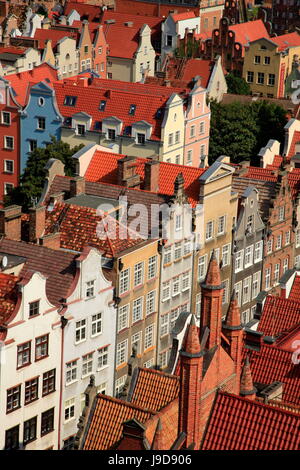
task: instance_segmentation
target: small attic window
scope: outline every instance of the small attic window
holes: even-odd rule
[[[99,109],[100,111],[104,111],[106,106],[106,100],[101,100],[99,107]]]
[[[156,113],[156,118],[159,119],[162,117],[163,110],[161,109],[163,108],[159,108]]]
[[[126,126],[124,130],[124,135],[131,135],[132,129],[132,127],[130,126]]]
[[[95,121],[94,128],[94,130],[100,130],[101,128],[101,121]]]
[[[135,114],[136,106],[135,104],[131,104],[130,106],[129,113],[130,115],[134,115]]]
[[[69,106],[75,106],[77,99],[77,97],[75,96],[65,96],[64,103],[64,105]]]

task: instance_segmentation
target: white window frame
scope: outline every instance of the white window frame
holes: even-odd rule
[[[123,330],[124,329],[128,328],[129,324],[129,318],[130,304],[125,304],[127,305],[120,306],[118,309],[118,332]]]
[[[153,314],[156,310],[156,290],[154,290],[147,293],[146,302],[146,316]]]
[[[227,244],[222,247],[222,267],[229,266],[230,264],[230,244]]]
[[[78,344],[84,341],[86,341],[87,337],[87,321],[86,319],[82,319],[75,322],[75,344]],[[80,338],[78,340],[76,339],[77,335],[77,331],[79,331]]]
[[[217,235],[219,236],[225,234],[226,230],[226,217],[227,216],[223,215],[218,218],[218,228]]]
[[[14,150],[15,147],[14,138],[13,136],[6,136],[5,134],[4,139],[4,149],[7,150]],[[8,139],[11,139],[11,141],[9,141],[10,142],[12,143],[12,146],[8,145],[8,142],[7,138]]]
[[[98,313],[92,315],[91,326],[91,336],[92,338],[102,334],[102,327],[103,323],[102,312],[98,312]],[[96,331],[96,332],[93,333],[93,330],[95,327]]]
[[[130,268],[126,268],[120,272],[119,287],[119,293],[122,294],[123,294],[129,291],[130,287]]]
[[[116,365],[117,367],[127,362],[128,354],[128,339],[125,339],[117,344],[116,353]]]
[[[132,318],[132,324],[133,324],[143,319],[143,304],[144,299],[143,297],[139,297],[133,301]]]
[[[154,323],[150,325],[148,325],[145,329],[145,340],[144,349],[145,351],[151,347],[155,345],[154,336]]]
[[[166,336],[169,332],[169,313],[165,313],[167,314],[161,315],[160,328],[160,337]]]
[[[134,287],[137,287],[142,285],[144,281],[144,261],[137,263],[134,266]]]
[[[247,268],[253,265],[253,245],[251,245],[247,247],[246,246],[245,251],[244,264],[244,268]]]
[[[198,281],[205,279],[207,268],[207,254],[200,256],[198,262]],[[202,275],[200,274],[203,273]]]
[[[240,272],[242,269],[243,271],[244,259],[244,251],[243,249],[236,252],[235,257],[235,273]]]
[[[149,256],[148,263],[148,280],[154,279],[156,277],[157,269],[157,256],[155,255],[150,257]]]
[[[205,240],[208,241],[212,240],[214,237],[214,222],[215,221],[211,220],[207,222],[206,227],[205,236]]]
[[[77,375],[78,369],[78,360],[73,360],[75,361],[68,362],[66,365],[66,374],[65,379],[66,385],[69,385],[79,380]]]
[[[94,354],[92,353],[88,353],[82,357],[82,378],[86,377],[92,374],[93,372],[93,358]]]
[[[106,346],[98,349],[97,366],[97,371],[101,370],[107,367],[108,367],[108,346]]]

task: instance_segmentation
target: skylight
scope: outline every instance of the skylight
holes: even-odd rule
[[[129,113],[130,115],[134,115],[135,114],[136,106],[135,104],[131,104],[130,106]]]
[[[77,99],[77,97],[75,96],[65,96],[64,105],[69,106],[75,106]]]
[[[99,107],[99,109],[100,111],[104,111],[106,106],[106,100],[101,100]]]

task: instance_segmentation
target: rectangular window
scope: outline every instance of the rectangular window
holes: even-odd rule
[[[67,96],[69,95],[65,96],[64,103],[62,103],[66,106],[75,106],[77,99],[77,97],[75,96]]]
[[[278,235],[276,239],[276,250],[277,250],[281,249],[282,245],[282,235]]]
[[[41,436],[43,436],[53,431],[54,429],[54,408],[52,408],[41,414]]]
[[[14,170],[14,161],[12,160],[4,160],[4,170],[6,173],[13,174]]]
[[[137,354],[141,354],[141,349],[142,335],[142,331],[140,331],[132,335],[131,340],[131,347],[134,348],[135,348]]]
[[[24,422],[24,426],[23,441],[24,445],[35,440],[37,436],[36,437],[37,423],[37,417],[34,417]]]
[[[287,258],[283,260],[283,274],[287,271],[289,266],[288,265],[288,258]]]
[[[246,325],[248,323],[249,319],[249,309],[245,310],[247,311],[242,312],[241,318],[242,320],[242,324]]]
[[[70,420],[74,418],[75,416],[75,398],[70,398],[70,399],[65,401],[65,410],[64,412],[65,422]]]
[[[175,143],[179,143],[180,141],[180,131],[176,131],[175,134]]]
[[[86,282],[85,289],[85,298],[87,299],[95,297],[94,291],[95,285],[95,281],[93,280],[91,281]]]
[[[83,124],[77,124],[76,127],[76,134],[79,135],[84,135],[86,131],[86,126]]]
[[[235,258],[235,272],[238,272],[242,270],[243,268],[243,264],[244,250],[241,250],[237,252]]]
[[[230,265],[230,244],[229,244],[222,246],[222,267],[224,267]]]
[[[128,375],[123,375],[123,376],[116,380],[115,385],[115,392],[117,398],[120,394],[124,386],[127,376]]]
[[[175,296],[180,294],[180,276],[177,276],[173,278],[172,285],[172,295]]]
[[[133,301],[133,317],[132,322],[134,323],[143,319],[143,297],[141,297]]]
[[[92,373],[93,369],[93,353],[89,353],[89,354],[83,356],[82,359],[82,377],[84,377]]]
[[[171,146],[173,145],[173,133],[172,133],[168,135],[168,145]]]
[[[126,362],[127,361],[128,349],[128,341],[126,338],[126,340],[122,342],[117,344],[117,345],[116,366],[118,367],[120,365]]]
[[[224,234],[225,232],[225,227],[226,219],[225,215],[220,217],[219,216],[218,223],[218,230],[217,234],[220,235]]]
[[[279,221],[283,221],[285,216],[285,208],[286,207],[282,206],[280,207],[279,208]]]
[[[11,114],[12,113],[8,112],[3,111],[1,114],[1,123],[6,125],[10,125],[11,123]]]
[[[174,260],[177,260],[181,258],[182,254],[182,244],[181,242],[177,242],[176,244],[175,242],[174,258]]]
[[[118,312],[118,332],[126,328],[128,328],[129,312],[129,304],[119,307]]]
[[[290,243],[290,231],[287,231],[285,234],[285,245],[291,244]]]
[[[258,72],[257,79],[257,84],[264,84],[264,73],[260,72]]]
[[[273,247],[273,240],[272,238],[268,240],[267,243],[267,254],[268,254],[272,253]]]
[[[29,142],[29,152],[33,152],[37,147],[37,141],[32,139],[31,139],[27,142]]]
[[[182,230],[182,215],[180,214],[176,214],[175,221],[175,230],[177,231]]]
[[[13,190],[14,186],[12,183],[4,183],[4,194],[6,195],[8,194]]]
[[[267,268],[265,271],[265,289],[269,289],[270,287],[271,272],[271,268]]]
[[[143,133],[137,133],[137,144],[141,145],[145,145],[145,134]]]
[[[201,123],[200,121],[199,130],[199,134],[201,135],[205,133],[205,123],[203,120]]]
[[[168,334],[169,330],[169,315],[168,313],[161,316],[160,332],[160,336],[162,337]]]
[[[190,240],[185,240],[184,242],[183,255],[185,256],[190,254],[192,250],[192,245],[191,247],[192,241]]]
[[[25,382],[25,398],[24,403],[25,405],[34,401],[37,399],[38,399],[38,388],[39,378],[37,377],[35,378]]]
[[[200,157],[203,157],[205,154],[205,149],[206,149],[205,145],[201,145],[200,150]]]
[[[253,274],[252,285],[252,300],[256,299],[260,291],[260,286],[261,272],[259,271]]]
[[[207,265],[207,255],[204,255],[199,257],[198,266],[198,279],[199,281],[204,279],[206,275]]]
[[[254,81],[254,72],[252,71],[248,71],[247,74],[247,82],[249,83],[253,83]]]
[[[76,360],[74,361],[72,361],[66,364],[66,384],[69,384],[77,380],[77,366],[78,361]]]
[[[253,245],[246,247],[245,252],[245,263],[244,267],[246,268],[252,265],[253,263]]]
[[[296,247],[299,247],[300,245],[300,230],[299,228],[296,232]]]
[[[157,256],[153,256],[148,259],[148,280],[154,279],[156,275],[157,263]]]
[[[162,292],[162,300],[163,302],[169,300],[171,297],[170,281],[168,281],[163,283]]]
[[[171,261],[171,256],[172,252],[171,254],[172,249],[170,245],[169,247],[165,247],[164,250],[164,264],[169,264]],[[300,237],[299,235],[299,239],[300,241]]]
[[[128,268],[120,272],[120,287],[119,285],[120,290],[120,294],[122,294],[128,291],[130,286],[129,283],[130,279],[129,274],[129,268]]]
[[[209,221],[206,225],[206,240],[210,240],[212,239],[214,234],[213,226],[213,224],[214,226],[213,221]]]
[[[20,408],[21,404],[21,385],[19,385],[19,386],[11,388],[7,390],[7,398],[6,413],[8,413]]]
[[[180,312],[179,313],[179,308],[175,308],[177,309],[173,309],[171,310],[170,319],[170,330],[171,332],[174,327],[176,322],[176,321]]]
[[[147,327],[146,326],[145,333],[145,350],[146,350],[154,345],[154,324],[152,324]]]
[[[159,364],[161,368],[165,368],[168,364],[168,351],[165,351],[159,354]]]
[[[242,296],[242,281],[241,281],[237,283],[236,283],[234,287],[238,302],[238,305],[241,306]]]
[[[149,315],[155,312],[156,308],[155,302],[156,300],[156,290],[152,291],[147,294],[146,303],[146,315]]]
[[[45,117],[38,117],[37,120],[37,129],[41,130],[45,130],[46,128],[46,121]]]
[[[86,319],[82,319],[84,320],[78,321],[76,322],[75,333],[75,342],[77,343],[85,340],[86,338]]]
[[[39,301],[35,301],[30,303],[29,304],[29,317],[33,317],[34,316],[39,315]]]
[[[154,359],[153,358],[149,360],[144,363],[143,366],[145,368],[149,368],[153,367],[154,363]]]
[[[190,288],[190,272],[188,271],[182,274],[182,293]]]
[[[262,260],[263,252],[263,241],[258,241],[260,242],[255,243],[254,254],[254,263],[258,262]]]
[[[260,64],[261,58],[261,57],[256,55],[254,58],[254,63],[256,64]]]
[[[265,65],[269,65],[270,63],[270,57],[269,56],[265,56],[264,59],[264,63]]]
[[[195,126],[193,126],[195,125],[191,126],[190,131],[190,138],[191,138],[195,136]]]
[[[31,341],[27,341],[29,342],[24,343],[21,345],[17,346],[17,368],[19,368],[30,364],[31,358]]]
[[[244,278],[243,285],[243,304],[245,304],[249,302],[250,301],[251,293],[251,276],[250,276],[245,279]]]
[[[278,263],[276,263],[274,269],[274,282],[277,283],[278,283],[279,278],[280,274],[280,264]]]
[[[94,315],[92,315],[92,324],[91,322],[92,330],[92,336],[95,336],[101,333],[102,333],[102,313],[98,313]]]
[[[274,86],[275,84],[275,74],[269,74],[268,77],[268,85],[270,86]]]
[[[222,303],[223,305],[227,303],[228,303],[229,284],[229,280],[228,279],[223,282],[224,286],[222,297]]]
[[[19,448],[19,425],[16,426],[10,429],[6,430],[5,435],[5,450],[15,450]]]
[[[107,346],[98,350],[98,359],[97,368],[98,370],[108,366],[108,346]]]
[[[46,357],[48,356],[48,344],[49,334],[36,338],[35,351],[35,359],[36,361]]]
[[[10,136],[5,136],[4,139],[4,145],[5,149],[12,150],[14,149],[14,138]]]
[[[247,217],[246,231],[246,235],[252,234],[254,230],[254,215],[251,215]]]
[[[172,35],[167,35],[166,40],[166,45],[170,47],[172,47]]]
[[[108,129],[108,135],[107,133],[108,139],[109,140],[113,140],[113,142],[116,138],[116,133],[115,129],[110,129],[112,128]]]
[[[143,284],[144,276],[144,262],[140,262],[140,263],[135,264],[134,269],[134,287],[139,286],[142,284]]]
[[[42,392],[42,396],[48,395],[49,394],[55,391],[55,382],[56,370],[54,369],[43,374]]]

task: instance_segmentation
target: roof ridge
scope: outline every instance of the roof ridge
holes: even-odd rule
[[[109,401],[122,405],[126,407],[132,408],[137,410],[140,411],[154,415],[158,413],[157,412],[143,408],[131,402],[126,401],[121,399],[110,396],[100,393],[99,392],[96,396],[97,399],[103,399],[107,401]]]
[[[165,377],[169,378],[174,379],[177,381],[179,381],[179,376],[173,375],[175,374],[170,374],[163,371],[153,369],[144,367],[138,367],[139,370],[142,371],[150,373],[154,373],[163,377]]]

